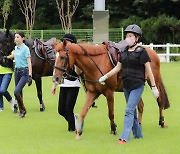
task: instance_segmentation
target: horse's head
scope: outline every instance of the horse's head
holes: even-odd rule
[[[2,31],[0,31],[0,55],[2,56],[6,56],[10,54],[14,48],[15,45],[14,40],[14,33],[9,31],[8,29],[6,32]]]
[[[66,76],[67,76],[67,71],[73,66],[72,62],[70,66],[70,59],[68,47],[69,46],[67,45],[72,43],[68,43],[66,40],[62,40],[64,41],[60,43],[54,43],[54,48],[56,52],[55,58],[55,62],[53,74],[53,82],[55,82],[57,84],[61,84]]]

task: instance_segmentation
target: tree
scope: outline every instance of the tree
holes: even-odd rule
[[[74,0],[74,3],[72,2],[73,0],[67,0],[65,5],[64,0],[56,0],[57,8],[59,13],[59,17],[61,22],[62,28],[65,33],[71,33],[72,27],[72,18],[79,4],[79,0]],[[66,9],[65,7],[66,4]]]
[[[31,36],[35,20],[35,14],[36,4],[36,0],[18,0],[18,4],[20,7],[21,12],[24,14],[26,22],[26,27],[28,38],[31,38]]]
[[[10,13],[10,8],[12,4],[12,1],[10,0],[4,0],[3,7],[1,8],[4,21],[3,29],[4,28],[6,28],[6,23],[8,19],[8,17]]]

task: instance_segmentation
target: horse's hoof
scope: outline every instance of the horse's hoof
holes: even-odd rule
[[[45,111],[45,108],[40,108],[41,113],[42,112]]]
[[[114,123],[112,123],[111,126],[111,134],[116,135],[117,134],[117,130],[116,129],[117,125]]]
[[[78,134],[76,134],[75,140],[80,140],[81,138],[82,137]]]
[[[18,109],[17,105],[14,105],[14,112],[15,114],[18,113]]]
[[[40,103],[40,112],[46,111],[45,110],[45,106],[43,102],[42,103],[41,105]]]
[[[111,131],[111,134],[116,135],[117,135],[117,131]]]
[[[20,112],[19,117],[20,118],[24,118],[26,114],[26,111],[24,110]]]
[[[91,107],[93,108],[97,108],[97,106],[94,101]]]
[[[162,125],[161,123],[161,128],[167,128],[167,126],[164,122]]]

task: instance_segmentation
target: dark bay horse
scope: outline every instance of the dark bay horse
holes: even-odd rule
[[[77,131],[76,139],[79,139],[82,133],[83,125],[84,120],[89,108],[92,104],[95,99],[99,97],[100,94],[102,94],[106,97],[108,106],[109,115],[111,130],[111,134],[116,134],[116,125],[114,122],[114,91],[122,92],[123,91],[121,78],[120,73],[109,78],[105,81],[105,85],[101,85],[98,81],[99,78],[111,70],[113,66],[109,58],[105,44],[98,45],[80,44],[67,43],[65,40],[61,43],[55,43],[54,47],[57,52],[56,57],[53,75],[53,82],[60,84],[63,79],[67,74],[66,72],[75,64],[77,66],[82,70],[84,74],[84,78],[87,88],[86,98],[85,103],[82,109],[80,117],[80,122]],[[146,49],[152,61],[151,64],[152,69],[155,79],[156,84],[159,90],[160,94],[159,98],[157,100],[159,108],[159,124],[161,127],[165,127],[165,125],[163,113],[163,109],[167,109],[170,105],[162,80],[160,72],[160,62],[159,58],[155,52],[149,48]],[[138,119],[141,124],[143,109],[144,105],[142,99],[141,99],[138,105],[138,113]],[[147,76],[147,81],[149,85],[151,84]]]
[[[37,93],[38,98],[40,103],[40,111],[44,111],[45,110],[45,106],[42,97],[42,82],[41,77],[46,76],[52,76],[53,73],[54,61],[55,63],[54,56],[49,57],[45,50],[44,45],[47,47],[47,46],[51,47],[56,39],[54,38],[46,42],[42,42],[37,39],[33,40],[25,40],[25,44],[29,47],[31,55],[32,69],[32,77],[34,80],[36,85]],[[13,50],[15,46],[14,39],[14,33],[7,30],[6,32],[2,31],[0,31],[0,48],[1,54],[2,56],[6,56],[10,54]]]

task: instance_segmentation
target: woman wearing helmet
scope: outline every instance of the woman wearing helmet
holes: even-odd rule
[[[67,72],[69,76],[68,76],[64,79],[64,83],[63,83],[60,85],[60,89],[58,105],[58,113],[65,118],[65,119],[68,123],[68,131],[71,132],[76,130],[75,127],[75,123],[78,117],[74,113],[74,107],[76,103],[76,101],[79,91],[80,86],[80,82],[78,76],[75,71],[75,70],[74,66],[69,72]],[[62,40],[66,39],[65,40],[70,42],[73,43],[77,43],[77,40],[75,36],[71,34],[66,34],[62,37],[61,41]],[[52,94],[55,95],[56,91],[56,84],[53,84],[52,89]]]
[[[137,45],[138,41],[139,42],[142,35],[142,31],[140,27],[137,25],[134,24],[132,25],[127,26],[125,30],[124,31],[126,37],[125,41],[126,41],[128,46],[130,47],[128,48],[132,48]],[[128,33],[128,37],[127,35]]]
[[[150,79],[152,90],[153,95],[156,100],[159,96],[159,93],[157,87],[156,88],[154,77],[152,73],[150,65],[150,61],[151,61],[145,49],[137,44],[141,38],[142,34],[141,28],[137,25],[133,24],[128,26],[127,27],[124,32],[125,32],[125,40],[127,44],[127,48],[120,53],[120,57],[119,61],[115,67],[109,72],[105,75],[100,78],[98,82],[102,83],[107,79],[113,75],[118,73],[121,69],[122,70],[122,74],[123,88],[126,101],[126,107],[124,121],[124,128],[122,133],[118,141],[119,144],[123,144],[127,142],[130,138],[131,129],[132,131],[135,139],[136,138],[143,138],[141,127],[139,123],[137,118],[136,107],[141,98],[144,89],[145,81],[145,71],[146,73]]]

